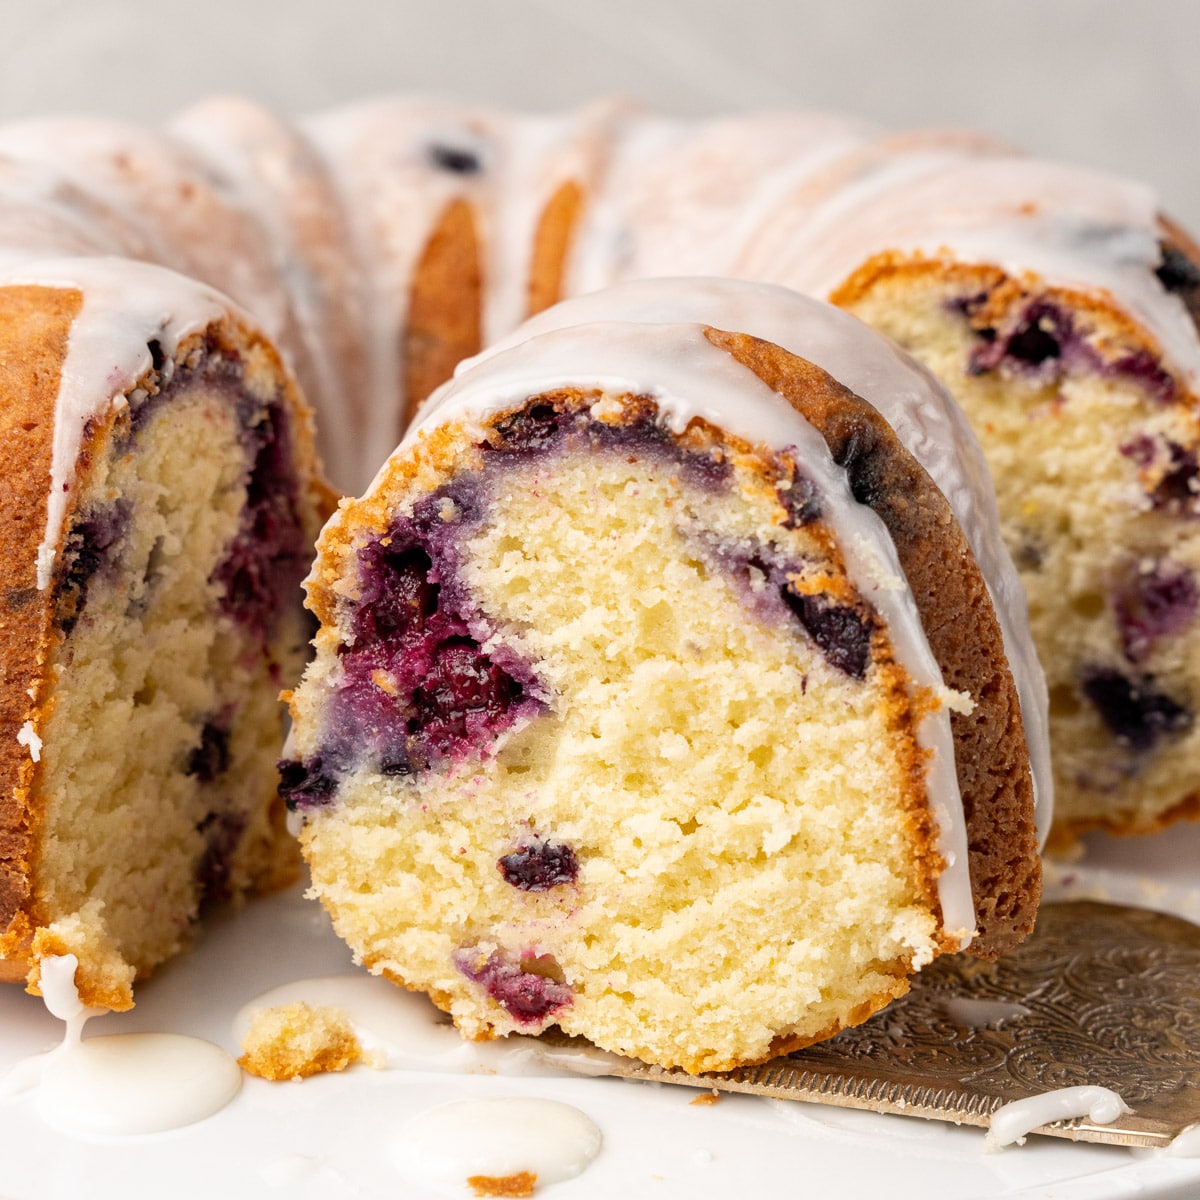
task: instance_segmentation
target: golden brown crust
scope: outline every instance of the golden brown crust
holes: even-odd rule
[[[522,1198],[534,1195],[538,1178],[535,1172],[522,1171],[508,1176],[471,1175],[465,1181],[477,1197],[514,1198]]]
[[[969,948],[979,957],[994,957],[1020,942],[1032,929],[1040,892],[1040,871],[1027,750],[1015,686],[1006,665],[1001,635],[986,587],[965,538],[944,497],[876,411],[819,369],[758,338],[709,330],[708,337],[779,392],[823,435],[836,462],[847,470],[856,499],[871,506],[889,529],[946,686],[969,694],[976,703],[971,715],[952,714],[958,775],[967,824],[971,875],[979,934]]]
[[[482,273],[480,247],[473,210],[467,200],[458,199],[447,207],[428,241],[413,274],[406,327],[403,333],[404,399],[399,426],[395,432],[397,443],[419,406],[436,387],[450,378],[459,362],[482,349]]]
[[[528,288],[527,316],[532,316],[551,306],[562,298],[563,273],[570,245],[583,209],[584,193],[579,184],[569,180],[558,188],[545,207],[533,240]]]
[[[29,749],[17,741],[19,733],[36,709],[50,626],[50,594],[37,588],[37,553],[45,532],[56,398],[71,325],[83,302],[79,291],[36,287],[0,288],[0,457],[5,463],[6,487],[0,495],[0,563],[4,564],[0,605],[0,931],[0,951],[12,962],[0,963],[1,979],[23,979],[26,969],[21,957],[33,933],[27,917],[34,832],[30,796],[34,765]]]

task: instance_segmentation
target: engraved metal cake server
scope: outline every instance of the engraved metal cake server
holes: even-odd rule
[[[1117,1091],[1133,1111],[1107,1126],[1076,1119],[1040,1126],[1034,1132],[1078,1140],[1144,1147],[1164,1147],[1182,1130],[1200,1120],[1200,927],[1166,914],[1089,901],[1043,904],[1034,936],[996,964],[954,955],[937,961],[915,978],[911,991],[867,1022],[816,1046],[750,1068],[695,1076],[608,1056],[604,1074],[933,1118],[985,1127],[1001,1105],[1064,1086],[1101,1085]]]

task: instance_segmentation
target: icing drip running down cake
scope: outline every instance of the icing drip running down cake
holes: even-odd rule
[[[0,815],[0,976],[37,982],[40,959],[69,953],[78,959],[75,983],[86,1005],[129,1008],[133,981],[182,947],[202,906],[289,882],[297,868],[275,792],[274,762],[281,734],[280,683],[299,674],[308,633],[298,589],[320,518],[307,413],[274,349],[215,292],[154,266],[99,260],[29,266],[26,283],[0,286],[0,325],[6,345],[21,347],[0,364],[9,493],[3,512],[6,610],[0,628],[6,685],[2,708],[4,800]]]
[[[346,502],[322,535],[309,600],[322,622],[315,659],[292,701],[294,724],[282,790],[299,814],[314,887],[343,936],[372,970],[430,995],[473,1038],[556,1026],[618,1052],[698,1072],[763,1060],[867,1018],[937,954],[966,948],[993,957],[1029,932],[1040,887],[1028,737],[1044,765],[1044,721],[1018,587],[995,541],[994,509],[970,434],[936,384],[851,317],[780,289],[718,281],[640,284],[557,307],[439,391],[363,499]],[[947,498],[859,387],[942,475]],[[807,359],[744,331],[774,334]]]

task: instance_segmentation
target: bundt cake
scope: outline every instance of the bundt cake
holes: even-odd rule
[[[648,116],[622,104],[600,103],[572,114],[534,117],[421,100],[377,100],[290,124],[245,101],[223,98],[196,105],[163,132],[89,118],[58,117],[0,125],[0,276],[20,298],[5,354],[12,369],[38,372],[14,413],[40,395],[48,406],[76,325],[61,305],[88,271],[83,312],[146,313],[140,288],[157,273],[123,268],[93,287],[93,260],[132,260],[175,271],[232,298],[252,319],[229,318],[269,358],[273,346],[315,408],[322,461],[339,491],[361,493],[426,398],[464,360],[556,301],[645,276],[714,275],[772,282],[833,300],[898,340],[937,374],[969,413],[998,484],[1002,529],[1029,595],[1034,637],[1049,679],[1058,841],[1094,826],[1139,833],[1200,812],[1200,467],[1197,389],[1200,250],[1160,215],[1147,189],[1090,171],[1035,162],[975,134],[889,136],[844,118],[781,113],[692,122]],[[45,703],[14,649],[7,701],[19,765],[3,805],[0,973],[21,974],[32,951],[27,894],[36,844],[25,778],[42,724],[62,707]],[[84,381],[71,367],[70,383],[94,402],[138,390],[128,371]],[[311,495],[303,419],[286,403],[297,444],[296,494]],[[53,604],[46,550],[38,597]],[[53,259],[75,262],[45,274],[30,265]],[[16,423],[15,444],[43,435]],[[163,344],[147,334],[152,371]],[[59,350],[43,355],[53,329]]]
[[[472,362],[434,396],[363,499],[345,502],[323,533],[308,595],[321,623],[316,655],[292,701],[293,726],[281,790],[299,815],[314,887],[342,935],[371,969],[431,995],[471,1037],[554,1026],[606,1048],[698,1072],[760,1061],[860,1021],[906,989],[909,974],[946,950],[996,956],[1032,928],[1040,867],[1020,691],[1032,740],[1045,738],[1018,585],[994,545],[977,557],[949,502],[879,412],[894,412],[965,512],[978,545],[995,539],[994,511],[969,433],[938,386],[853,318],[784,290],[718,280],[641,283],[551,309],[509,345]],[[781,334],[805,359],[752,334]]]
[[[0,285],[0,439],[8,474],[0,520],[5,574],[0,639],[5,684],[0,700],[0,978],[37,980],[41,957],[76,954],[76,984],[85,1005],[129,1008],[133,981],[182,947],[202,906],[294,879],[299,865],[276,793],[275,763],[283,730],[278,688],[299,673],[309,632],[298,591],[326,502],[316,481],[308,413],[273,347],[215,291],[153,265],[95,259],[31,264]]]
[[[452,362],[491,343],[519,318],[553,300],[639,278],[693,273],[774,282],[838,302],[895,339],[933,370],[969,413],[997,482],[1004,535],[1029,595],[1034,637],[1050,682],[1057,843],[1097,826],[1124,833],[1150,832],[1177,818],[1200,816],[1200,554],[1197,371],[1200,366],[1200,249],[1161,215],[1149,189],[1093,171],[1038,162],[976,134],[946,133],[884,137],[854,121],[797,114],[756,115],[701,122],[671,121],[602,105],[565,118],[529,118],[386,100],[322,117],[311,130],[340,173],[355,162],[354,195],[376,186],[386,198],[372,213],[370,276],[388,325],[379,344],[402,354],[384,374],[397,428]],[[384,435],[370,458],[373,471],[389,438]]]

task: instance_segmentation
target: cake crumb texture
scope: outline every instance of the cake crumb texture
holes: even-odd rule
[[[342,1071],[363,1058],[363,1050],[348,1014],[336,1006],[313,1006],[303,1001],[257,1010],[242,1041],[242,1054],[237,1061],[248,1073],[273,1081],[298,1080],[322,1073]]]

